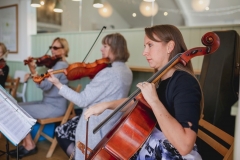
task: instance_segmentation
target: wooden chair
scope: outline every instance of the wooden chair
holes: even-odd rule
[[[199,128],[198,133],[198,137],[208,144],[209,145],[219,153],[223,156],[223,160],[232,160],[233,158],[233,157],[234,137],[233,137],[227,133],[213,125],[202,118],[201,118],[199,122],[200,127]],[[226,147],[216,140],[215,139],[216,137],[220,139],[230,146],[229,148]],[[209,132],[213,134],[214,135],[210,135]]]
[[[20,78],[19,77],[15,78],[13,78],[9,76],[8,77],[5,83],[5,89],[8,90],[12,97],[16,99],[16,96],[20,80]]]
[[[51,157],[56,147],[57,143],[56,137],[53,138],[44,133],[43,130],[44,126],[47,124],[59,122],[62,124],[66,123],[67,121],[68,120],[76,116],[74,109],[74,103],[70,102],[69,103],[68,107],[64,115],[60,117],[51,118],[41,119],[37,119],[37,121],[40,125],[39,129],[38,130],[34,139],[34,141],[37,145],[38,138],[39,140],[40,135],[44,137],[49,141],[51,142],[51,145],[46,156],[47,158]],[[77,92],[80,92],[81,86],[82,85],[78,85],[76,88],[72,88]]]

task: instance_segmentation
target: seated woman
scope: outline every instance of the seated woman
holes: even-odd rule
[[[29,114],[34,118],[37,119],[56,117],[64,115],[65,112],[67,108],[67,100],[62,96],[58,94],[58,88],[56,87],[50,82],[46,79],[44,79],[40,84],[36,83],[36,87],[40,88],[43,92],[43,99],[40,101],[29,102],[23,103],[19,103],[20,106]],[[68,62],[67,64],[66,57],[68,56],[69,48],[67,40],[63,38],[57,38],[53,40],[52,44],[49,48],[51,49],[52,56],[57,56],[61,57],[51,68],[55,70],[66,68],[68,67]],[[32,138],[30,132],[23,140],[22,144],[19,148],[19,158],[37,153],[37,148]],[[36,70],[36,62],[30,59],[32,58],[30,56],[28,65],[31,72],[31,76],[33,77],[35,76],[39,76]],[[64,73],[60,73],[55,76],[58,77],[60,82],[66,85],[68,85],[68,80],[65,74]],[[16,150],[12,150],[9,154],[13,157],[17,157],[17,153]]]
[[[49,79],[53,84],[59,88],[59,94],[63,96],[67,99],[71,101],[83,109],[84,111],[91,106],[97,103],[110,101],[122,98],[127,97],[129,92],[132,81],[132,73],[128,66],[125,63],[128,59],[130,55],[127,48],[127,43],[125,39],[120,33],[115,33],[106,35],[102,40],[102,46],[101,50],[102,54],[102,58],[108,58],[111,64],[111,66],[105,68],[98,72],[92,80],[86,86],[84,90],[79,93],[72,90],[65,85],[61,84],[56,77],[52,74]],[[73,153],[75,146],[75,142],[79,141],[85,146],[86,130],[86,123],[83,116],[75,117],[75,118],[65,125],[61,126],[56,130],[57,134],[57,138],[60,145],[64,150],[68,156]],[[109,121],[108,125],[103,128],[99,133],[95,134],[92,133],[93,128],[108,115],[113,111],[107,109],[102,115],[96,118],[91,118],[89,121],[89,129],[88,133],[89,141],[88,147],[92,150],[95,146],[112,127],[121,115],[119,112],[118,115]],[[75,160],[84,160],[84,151],[77,149],[76,150]]]
[[[7,56],[8,52],[6,46],[4,45],[5,44],[0,42],[0,84],[3,88],[5,87],[5,83],[7,79],[9,72],[9,67],[6,62],[4,58]]]
[[[156,126],[151,133],[150,137],[145,142],[143,146],[131,157],[128,157],[132,160],[159,160],[163,159],[170,160],[175,159],[200,160],[201,156],[197,153],[197,148],[195,144],[198,128],[198,123],[203,106],[203,98],[201,88],[198,81],[194,75],[194,74],[191,62],[188,62],[186,66],[180,63],[177,64],[164,73],[160,80],[156,85],[148,82],[138,83],[137,86],[141,91],[144,98],[151,108],[156,118],[157,122]],[[145,28],[144,47],[143,54],[148,62],[150,67],[160,71],[176,54],[185,52],[187,49],[181,33],[176,26],[169,25],[156,25],[156,26]],[[125,101],[127,100],[125,99],[95,104],[87,109],[84,114],[86,121],[89,117],[94,118],[98,118],[105,109],[114,109]],[[133,99],[131,103],[127,106],[133,105]],[[124,107],[125,111],[128,107]],[[90,115],[99,115],[97,116],[92,116]]]

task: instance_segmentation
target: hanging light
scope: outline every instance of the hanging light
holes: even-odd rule
[[[93,7],[98,8],[102,8],[104,6],[102,2],[101,4],[101,0],[94,0],[93,5]]]
[[[104,5],[104,7],[98,9],[99,14],[103,17],[110,17],[112,14],[112,6],[108,3],[105,2]]]
[[[154,16],[157,14],[158,10],[158,4],[156,2],[152,2],[152,3],[142,1],[139,7],[141,14],[147,17]],[[153,5],[151,4],[154,3]]]
[[[53,11],[56,12],[60,13],[63,12],[62,6],[60,1],[58,0],[57,0],[54,8]]]
[[[206,7],[209,7],[210,1],[211,0],[192,0],[192,6],[195,11],[200,12],[206,9]]]
[[[45,0],[41,0],[40,3],[42,6],[45,4]]]
[[[41,7],[40,1],[38,0],[31,0],[31,6],[34,7]]]

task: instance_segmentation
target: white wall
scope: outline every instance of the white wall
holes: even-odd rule
[[[21,61],[27,57],[31,54],[31,47],[30,49],[31,43],[31,39],[30,35],[35,34],[36,32],[36,10],[30,6],[30,0],[0,0],[0,6],[6,6],[16,4],[18,4],[18,53],[10,54],[8,55],[7,60],[16,61]]]

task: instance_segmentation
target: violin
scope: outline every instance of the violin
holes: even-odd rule
[[[124,103],[119,106],[103,121],[92,131],[95,133],[107,123],[115,114],[121,110],[134,99],[136,99],[134,103],[124,114],[121,118],[97,145],[87,157],[88,160],[97,159],[106,160],[129,159],[133,156],[144,143],[150,135],[155,126],[157,121],[151,108],[142,96],[140,88],[136,90],[136,91],[132,93]],[[211,54],[217,50],[220,46],[220,42],[219,38],[214,32],[209,32],[202,36],[202,43],[207,47],[199,47],[193,48],[184,52],[185,53],[180,53],[173,57],[163,68],[159,70],[151,77],[146,82],[153,83],[158,82],[161,77],[168,71],[177,64],[181,63],[185,66],[193,57]],[[77,147],[81,150],[79,146]]]
[[[33,77],[33,81],[37,83],[41,83],[41,81],[50,76],[50,73],[56,74],[59,73],[64,73],[67,77],[68,80],[75,80],[79,79],[83,77],[88,77],[91,79],[101,70],[110,65],[110,60],[107,58],[101,58],[103,59],[99,59],[92,63],[79,63],[79,62],[71,64],[66,68],[64,69],[56,70],[49,72],[46,73],[39,76]]]
[[[53,71],[49,73],[48,72],[39,76],[33,77],[33,81],[37,83],[39,83],[46,78],[50,76],[50,73],[56,74],[57,73],[64,73],[67,77],[68,80],[74,80],[79,79],[83,77],[88,77],[91,79],[101,70],[110,65],[110,61],[108,58],[104,58],[94,61],[96,62],[91,63],[87,63],[87,64],[84,62],[89,54],[91,50],[96,42],[101,33],[102,33],[103,29],[107,29],[106,28],[104,25],[97,37],[87,54],[83,60],[83,62],[82,63],[78,62],[76,63],[70,64],[67,68]]]
[[[24,60],[24,65],[26,65],[33,61],[34,60],[36,60],[36,65],[39,66],[46,66],[48,68],[52,68],[58,61],[62,59],[62,57],[60,56],[56,56],[44,55],[44,56],[36,58],[32,57],[26,60]]]
[[[4,68],[6,64],[6,61],[3,59],[1,59],[0,62],[0,69]]]

